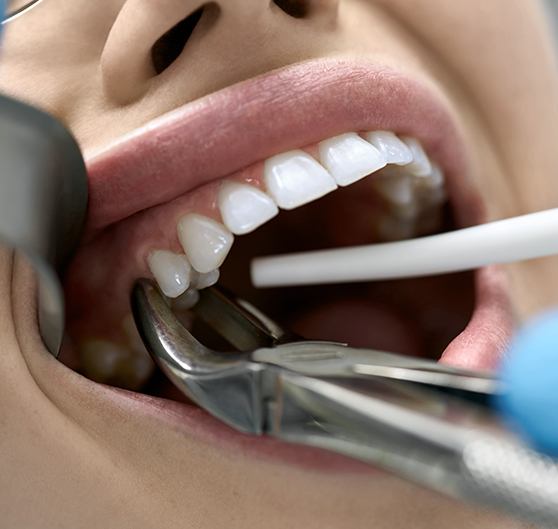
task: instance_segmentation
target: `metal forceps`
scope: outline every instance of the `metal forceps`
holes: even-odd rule
[[[504,388],[488,374],[444,366],[432,361],[349,347],[344,344],[303,340],[285,331],[254,307],[216,287],[203,290],[193,312],[238,350],[230,353],[216,352],[203,345],[178,321],[167,301],[150,280],[139,280],[132,291],[132,306],[137,327],[154,360],[173,383],[195,403],[233,428],[252,435],[268,435],[288,442],[321,448],[369,463],[403,478],[459,499],[498,509],[550,527],[558,526],[558,466],[555,461],[530,450],[502,427],[490,409],[491,398]]]

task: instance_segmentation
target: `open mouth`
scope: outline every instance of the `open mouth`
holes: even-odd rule
[[[384,67],[345,61],[318,61],[301,64],[228,88],[154,121],[89,160],[91,206],[85,242],[70,268],[66,281],[70,338],[62,360],[94,381],[174,400],[186,400],[157,372],[135,333],[130,317],[128,296],[135,278],[153,276],[186,324],[191,324],[188,309],[196,302],[197,292],[218,281],[292,330],[307,338],[341,341],[351,345],[448,360],[475,368],[493,367],[504,348],[512,326],[506,291],[496,270],[366,284],[263,290],[252,289],[249,278],[249,260],[262,255],[406,239],[445,231],[482,221],[481,201],[468,182],[465,149],[443,98],[422,84]]]

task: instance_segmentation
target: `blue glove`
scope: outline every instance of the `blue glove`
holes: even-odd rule
[[[502,372],[502,378],[507,387],[506,394],[499,398],[498,405],[509,425],[538,450],[551,456],[558,457],[558,310],[546,314],[534,320],[518,333],[513,343],[508,356],[504,362]]]
[[[5,2],[4,0],[0,0],[0,21],[2,21],[4,17],[5,13]],[[0,35],[2,31],[2,24],[0,24]]]

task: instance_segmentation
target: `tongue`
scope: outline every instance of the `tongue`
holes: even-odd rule
[[[348,343],[352,346],[370,348],[410,355],[421,355],[423,351],[420,342],[419,333],[414,323],[404,318],[385,305],[368,300],[354,298],[325,304],[297,315],[290,323],[290,327],[299,334],[310,339],[328,340]]]

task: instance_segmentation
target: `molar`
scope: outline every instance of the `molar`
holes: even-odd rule
[[[409,239],[413,237],[415,233],[415,225],[416,223],[414,219],[402,219],[389,214],[381,218],[378,223],[378,233],[383,241],[393,241]]]
[[[274,201],[264,192],[252,186],[235,182],[224,182],[220,188],[218,200],[219,207],[223,221],[226,226],[233,234],[240,235],[249,233],[265,223],[278,214],[278,208]]]
[[[360,137],[355,133],[347,133],[321,142],[319,145],[319,151],[320,161],[333,177],[339,186],[347,186],[363,178],[368,175],[385,167],[387,162],[385,156],[374,146]]]
[[[287,210],[296,208],[324,196],[337,188],[335,181],[322,165],[304,151],[294,150],[269,158],[264,165],[264,178],[267,189],[279,207]]]
[[[190,264],[185,256],[168,251],[160,250],[152,251],[148,258],[148,265],[161,290],[167,297],[174,298],[180,295],[187,290],[190,284],[192,271]]]
[[[413,203],[415,199],[414,187],[411,177],[399,171],[384,171],[380,178],[374,180],[373,184],[375,188],[391,205],[400,206],[408,205]]]
[[[84,374],[90,379],[100,383],[106,383],[133,390],[139,389],[147,380],[152,373],[154,368],[153,362],[145,352],[141,353],[129,349],[121,345],[105,340],[93,340],[85,341],[79,348],[80,361]]]
[[[366,140],[373,145],[376,149],[380,151],[385,158],[388,164],[405,165],[410,164],[413,160],[413,155],[409,147],[392,132],[390,131],[373,131],[365,134],[364,136]]]
[[[416,184],[433,189],[443,188],[445,184],[445,178],[443,173],[438,165],[432,163],[432,169],[428,174],[421,176],[417,176],[415,180]]]
[[[183,217],[178,224],[178,236],[187,257],[193,268],[198,272],[203,273],[207,273],[219,268],[224,261],[232,246],[234,239],[234,235],[221,224],[207,217],[198,214],[190,213]]]

